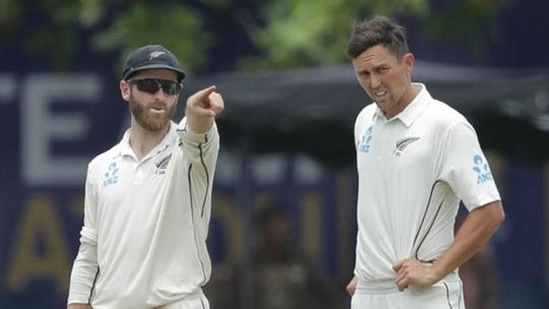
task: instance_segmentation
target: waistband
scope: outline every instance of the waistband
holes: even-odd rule
[[[355,292],[359,294],[389,294],[399,292],[398,287],[394,280],[385,280],[367,281],[363,281],[359,279]]]
[[[361,294],[389,294],[393,293],[400,292],[396,283],[394,279],[378,280],[362,280],[359,278],[356,289],[356,293]],[[438,282],[446,281],[450,282],[460,280],[456,272],[452,272]]]
[[[195,292],[190,294],[184,295],[186,296],[172,303],[163,306],[152,308],[155,309],[174,309],[179,308],[184,304],[190,301],[198,300],[202,298],[202,299],[206,299],[205,294],[204,294],[202,289],[200,289]]]

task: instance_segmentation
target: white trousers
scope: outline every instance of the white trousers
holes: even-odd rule
[[[180,301],[167,305],[157,308],[160,309],[210,309],[209,302],[203,293],[199,293],[196,295],[190,296]]]
[[[394,282],[395,289],[386,290],[372,289],[362,286],[359,281],[356,291],[351,300],[351,309],[465,309],[462,284],[461,280],[455,275],[451,275],[429,288],[420,288],[412,286],[401,292],[397,290]]]

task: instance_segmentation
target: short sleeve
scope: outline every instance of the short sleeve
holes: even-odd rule
[[[447,136],[444,142],[443,152],[441,157],[440,170],[440,179],[447,182],[469,211],[494,201],[500,200],[500,196],[492,173],[488,162],[482,150],[476,133],[472,126],[466,122],[459,122],[449,128]]]

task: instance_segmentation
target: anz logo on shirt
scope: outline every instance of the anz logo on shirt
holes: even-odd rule
[[[357,147],[358,152],[360,152],[369,153],[371,145],[371,140],[373,136],[372,132],[373,130],[372,126],[369,126],[364,135],[362,135],[361,139]]]
[[[116,162],[114,162],[109,165],[107,172],[104,173],[103,187],[105,187],[118,183],[118,173],[119,169]]]
[[[481,184],[493,180],[493,177],[489,168],[488,164],[483,158],[483,157],[477,154],[473,158],[474,165],[473,170],[477,175],[477,184]]]

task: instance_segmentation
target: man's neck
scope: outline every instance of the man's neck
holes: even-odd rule
[[[129,140],[130,146],[134,152],[134,153],[139,162],[155,147],[161,142],[168,132],[170,127],[170,122],[165,127],[157,131],[152,131],[144,129],[138,125],[132,125],[132,131],[131,129]]]

